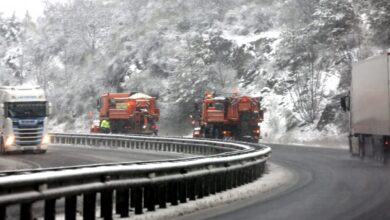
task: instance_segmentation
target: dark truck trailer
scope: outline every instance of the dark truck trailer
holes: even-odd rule
[[[387,54],[363,61],[355,63],[352,68],[352,74],[350,94],[342,98],[341,103],[344,110],[349,111],[350,119],[350,130],[349,141],[350,151],[353,156],[358,156],[362,158],[371,158],[382,162],[386,162],[386,154],[388,151],[390,140],[390,87],[389,83],[390,77],[389,54]]]

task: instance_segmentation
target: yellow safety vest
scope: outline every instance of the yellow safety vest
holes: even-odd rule
[[[107,120],[103,120],[101,123],[101,128],[105,128],[109,129],[110,127],[110,125],[108,121]]]

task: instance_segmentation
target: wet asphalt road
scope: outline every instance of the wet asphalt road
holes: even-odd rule
[[[174,159],[189,156],[187,155],[168,152],[160,152],[148,151],[134,150],[101,148],[77,147],[55,145],[50,146],[46,154],[34,154],[30,153],[22,154],[0,155],[0,171],[4,171],[26,169],[57,167],[94,164],[101,163],[128,162]]]
[[[178,219],[238,220],[292,220],[335,219],[339,220],[346,219],[373,219],[377,220],[384,219],[390,219],[390,165],[383,166],[370,161],[361,161],[356,158],[351,158],[346,150],[274,145],[271,145],[273,151],[271,161],[288,168],[293,173],[298,181],[294,181],[281,192],[276,193],[270,197],[264,198],[264,195],[258,195],[250,199],[231,203],[226,205],[201,211]]]
[[[132,150],[116,148],[111,149],[107,148],[79,147],[55,145],[49,147],[47,153],[44,154],[22,153],[7,155],[0,155],[0,171],[7,171],[25,169],[45,168],[71,166],[103,163],[124,162],[132,162],[158,160],[176,159],[177,158],[188,157],[189,155],[167,152],[144,151],[138,150]],[[18,219],[19,213],[19,206],[11,206],[7,211],[7,219]],[[37,216],[43,216],[43,202],[39,202],[34,205],[33,213]],[[57,200],[57,213],[62,213],[64,210],[64,199]],[[81,209],[81,204],[78,204],[78,209]]]

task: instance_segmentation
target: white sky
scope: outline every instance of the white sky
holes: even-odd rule
[[[44,6],[44,0],[0,0],[0,11],[3,15],[7,16],[11,16],[14,12],[17,17],[23,18],[26,13],[26,11],[28,11],[33,19],[35,19],[41,15],[42,15]],[[55,1],[64,1],[62,0],[54,0]],[[53,0],[49,0],[52,2]]]

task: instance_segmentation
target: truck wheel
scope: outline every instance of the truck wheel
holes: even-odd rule
[[[4,142],[2,137],[0,135],[0,154],[4,154],[5,150],[4,149]]]
[[[374,160],[379,162],[383,164],[385,163],[385,149],[383,137],[373,137],[373,152]]]
[[[361,135],[359,135],[359,153],[358,151],[359,155],[358,153],[360,159],[363,159],[365,155],[365,140],[363,136]]]
[[[37,150],[34,152],[37,154],[42,154],[46,153],[47,150],[41,149]]]
[[[349,149],[351,156],[359,156],[359,137],[356,137],[352,135],[349,135],[348,139],[349,143]]]
[[[363,136],[364,141],[363,142],[363,157],[365,157],[374,158],[375,156],[374,140],[373,136]]]

